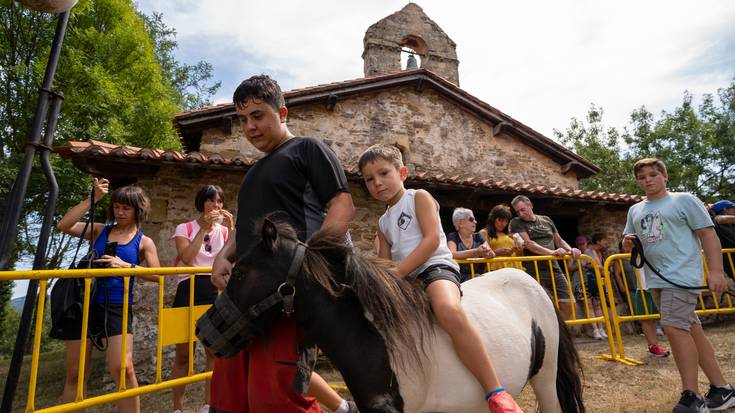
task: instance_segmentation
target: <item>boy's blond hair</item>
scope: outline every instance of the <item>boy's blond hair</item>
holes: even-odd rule
[[[379,160],[384,160],[389,162],[398,169],[399,169],[403,166],[402,155],[399,149],[395,146],[384,144],[376,144],[365,150],[361,155],[358,162],[358,167],[360,171],[369,163]]]
[[[657,170],[665,175],[668,175],[664,162],[656,158],[646,158],[639,160],[635,163],[633,168],[634,174],[637,178],[638,173],[645,167],[651,167]]]

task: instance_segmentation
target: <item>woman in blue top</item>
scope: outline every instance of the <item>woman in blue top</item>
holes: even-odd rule
[[[94,262],[99,266],[113,268],[136,268],[143,262],[149,267],[160,267],[155,243],[142,233],[140,227],[148,212],[150,203],[142,189],[135,186],[124,186],[112,192],[107,224],[94,223],[92,227],[95,252],[99,258]],[[106,347],[107,366],[113,380],[119,385],[121,364],[124,276],[96,278],[89,310],[89,338]],[[79,327],[64,330],[66,336],[57,338],[65,340],[67,355],[67,373],[62,402],[69,402],[75,400],[78,372],[81,331]],[[57,225],[59,230],[76,237],[90,238],[89,234],[83,234],[85,223],[80,221],[92,203],[88,198],[68,211]],[[128,324],[126,342],[126,388],[134,388],[138,386],[133,363],[132,352],[133,348],[132,307],[134,277],[129,278]],[[140,409],[139,397],[117,400],[118,411],[139,413]],[[109,192],[108,180],[94,178],[94,196],[96,204]],[[114,254],[105,254],[107,243],[117,243]],[[88,367],[91,359],[91,345],[88,341],[86,358]],[[144,276],[146,280],[157,281],[158,276]],[[85,382],[91,369],[87,368]]]

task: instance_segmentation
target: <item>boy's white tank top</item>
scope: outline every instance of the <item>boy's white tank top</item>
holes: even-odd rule
[[[379,228],[391,247],[391,258],[397,264],[403,261],[418,245],[424,237],[416,215],[415,206],[415,189],[407,189],[399,201],[394,205],[388,208],[379,220]],[[446,237],[440,222],[436,222],[439,227],[440,239],[439,247],[429,259],[415,270],[413,275],[419,274],[430,266],[439,264],[448,266],[459,272],[459,266],[452,258],[451,252],[448,248]],[[435,201],[438,214],[439,204]]]

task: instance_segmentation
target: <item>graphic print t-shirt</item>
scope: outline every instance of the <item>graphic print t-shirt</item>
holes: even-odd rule
[[[684,193],[670,193],[666,197],[653,201],[642,201],[629,208],[624,234],[637,234],[642,243],[647,260],[662,274],[670,280],[683,285],[694,286],[701,285],[703,280],[703,267],[701,255],[701,245],[699,239],[694,231],[713,226],[712,221],[700,200],[690,194]],[[647,287],[652,288],[676,288],[659,277],[646,265]]]

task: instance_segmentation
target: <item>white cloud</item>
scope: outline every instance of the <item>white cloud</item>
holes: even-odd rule
[[[708,51],[735,34],[729,27],[735,19],[735,1],[584,1],[580,0],[493,2],[426,0],[417,3],[457,43],[461,86],[469,92],[548,136],[554,128],[562,129],[568,125],[570,116],[584,117],[591,101],[604,108],[608,126],[623,127],[633,109],[643,105],[655,112],[679,105],[684,89],[700,95],[727,85],[735,72],[731,67],[723,71],[722,64],[727,58]],[[205,39],[214,39],[219,46],[180,51],[187,59],[211,61],[224,85],[217,99],[227,100],[238,81],[256,72],[277,73],[285,89],[362,77],[362,41],[365,30],[380,19],[401,9],[406,3],[392,0],[353,2],[330,0],[268,2],[216,1],[144,0],[139,5],[145,11],[161,11],[168,25],[176,28],[181,45],[206,44]],[[216,67],[219,61],[233,67]]]

